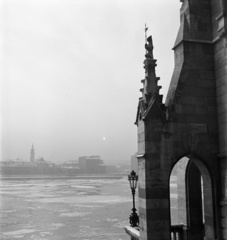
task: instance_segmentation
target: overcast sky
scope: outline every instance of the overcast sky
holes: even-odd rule
[[[138,99],[142,94],[138,91],[142,86],[141,81],[144,77],[143,61],[144,57],[144,24],[148,25],[148,35],[153,35],[154,47],[154,56],[157,60],[156,75],[162,79],[158,82],[162,87],[161,93],[166,95],[173,70],[174,62],[174,57],[172,49],[180,23],[179,11],[181,4],[179,0],[41,0],[14,1],[6,0],[1,2],[0,16],[1,38],[1,160],[21,158],[28,161],[32,144],[34,144],[36,158],[41,157],[49,161],[58,162],[77,159],[81,155],[100,155],[105,162],[116,161],[127,161],[137,150],[137,129],[134,124],[137,109]]]

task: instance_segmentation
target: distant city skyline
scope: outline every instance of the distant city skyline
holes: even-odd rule
[[[154,57],[157,61],[157,75],[160,79],[159,83],[162,87],[161,94],[166,94],[173,70],[174,62],[174,56],[172,50],[180,22],[179,14],[180,1],[174,0],[145,0],[117,1],[109,0],[23,0],[19,1],[10,0],[1,2],[0,21],[2,39],[1,44],[1,127],[1,160],[21,158],[29,161],[31,145],[34,144],[36,155],[44,157],[46,161],[59,162],[75,159],[84,155],[100,155],[106,162],[117,161],[130,161],[131,155],[137,151],[137,130],[134,124],[137,108],[138,100],[141,95],[139,90],[142,86],[141,81],[144,77],[144,71],[143,66],[145,37],[144,28],[146,23],[148,27],[147,36],[152,35],[154,44]]]
[[[40,156],[36,157],[35,152],[35,148],[33,144],[32,145],[30,151],[30,158],[26,159],[19,158],[21,157],[19,155],[17,158],[13,159],[4,159],[6,160],[1,159],[1,161],[21,161],[30,162],[34,162],[38,160],[43,159],[45,160],[45,157],[44,156]],[[92,155],[86,155],[80,156],[76,158],[72,159],[65,159],[61,161],[58,162],[61,163],[69,161],[77,161],[80,159],[78,158],[85,157],[90,158],[95,157],[99,157],[100,159],[105,161],[106,160],[102,158],[102,156],[94,154]],[[119,161],[114,161],[112,162],[118,163],[123,162],[121,163],[126,162],[128,162],[129,164],[130,160],[131,159],[127,159],[123,161],[117,160]]]

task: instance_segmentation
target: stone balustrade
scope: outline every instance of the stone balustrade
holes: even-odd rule
[[[187,233],[188,227],[182,224],[178,224],[180,225],[172,225],[171,228],[171,240],[187,240]]]
[[[187,233],[188,227],[182,224],[178,224],[180,225],[172,225],[171,228],[171,240],[187,240]],[[126,226],[125,229],[126,233],[129,235],[131,240],[141,240],[140,236],[139,227],[134,228],[129,226]]]

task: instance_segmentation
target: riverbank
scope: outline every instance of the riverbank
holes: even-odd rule
[[[49,180],[74,179],[122,179],[124,175],[118,174],[105,174],[95,175],[90,174],[92,175],[9,175],[5,176],[1,175],[0,178],[0,180]]]

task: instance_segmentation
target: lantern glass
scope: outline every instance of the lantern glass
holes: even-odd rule
[[[135,190],[137,188],[138,176],[139,175],[136,175],[135,180]]]
[[[130,184],[130,188],[132,189],[136,189],[137,185],[138,177],[134,171],[134,169],[129,176],[128,174],[128,179]]]

